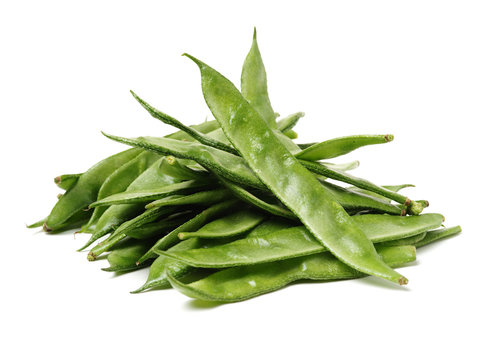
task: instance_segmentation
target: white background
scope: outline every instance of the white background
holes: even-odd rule
[[[455,358],[496,359],[497,308],[496,283],[496,133],[493,128],[498,116],[498,9],[495,1],[424,1],[262,2],[253,0],[242,2],[15,1],[0,2],[0,103],[2,166],[0,326],[0,355],[5,359],[50,358],[198,358],[289,358],[390,359]],[[372,278],[344,282],[295,285],[242,303],[214,306],[194,301],[172,290],[133,295],[127,293],[143,283],[147,270],[117,277],[99,270],[106,262],[87,263],[85,255],[74,251],[88,239],[85,235],[49,236],[23,226],[47,214],[59,193],[51,179],[58,174],[84,171],[98,160],[126,148],[101,136],[100,130],[123,136],[160,135],[170,130],[146,114],[127,92],[131,89],[162,110],[192,125],[210,115],[201,95],[199,74],[194,64],[180,55],[186,51],[210,64],[238,84],[241,65],[250,46],[253,26],[257,26],[260,47],[268,74],[270,96],[274,109],[282,114],[305,110],[306,115],[296,129],[303,143],[358,133],[394,133],[394,143],[366,148],[344,157],[344,161],[358,159],[362,164],[354,173],[380,184],[413,183],[418,187],[406,191],[411,197],[430,200],[430,211],[444,213],[447,226],[462,224],[462,235],[420,251],[415,265],[400,270],[411,282],[403,289]]]

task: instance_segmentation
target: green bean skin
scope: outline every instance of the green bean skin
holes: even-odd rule
[[[384,246],[392,246],[415,245],[419,242],[423,240],[428,232],[422,232],[422,233],[410,236],[403,238],[382,242],[383,247]]]
[[[231,192],[226,189],[215,189],[213,190],[200,191],[189,195],[172,195],[152,202],[146,205],[146,209],[154,207],[164,206],[179,205],[209,205],[223,201],[231,198]]]
[[[350,136],[332,139],[319,143],[313,145],[299,152],[296,156],[297,158],[310,161],[315,161],[333,158],[344,155],[361,147],[376,144],[381,144],[392,141],[395,137],[392,135],[358,135],[354,136]]]
[[[370,191],[353,186],[354,187],[348,187],[348,189],[357,192],[381,199],[385,201],[389,201],[392,200],[388,198],[375,192]],[[402,184],[398,185],[382,185],[382,187],[386,189],[394,192],[398,192],[403,189],[406,188],[410,187],[414,187],[416,185],[408,184]]]
[[[90,239],[80,250],[84,249],[98,239],[114,230],[123,223],[133,218],[143,211],[143,202],[136,204],[129,204],[113,205],[107,208],[99,219],[97,223]],[[127,190],[132,191],[136,191],[153,188],[152,189],[177,183],[182,180],[169,175],[169,170],[170,166],[164,158],[159,158],[156,162],[141,174],[128,186]]]
[[[207,301],[226,302],[235,302],[245,300],[266,293],[277,290],[293,282],[300,280],[337,280],[358,278],[366,275],[348,266],[335,258],[329,253],[322,253],[275,262],[237,267],[221,270],[198,281],[188,284],[183,283],[171,273],[166,272],[167,278],[175,289],[190,297]],[[402,246],[400,247],[386,247],[379,248],[379,254],[385,263],[393,267],[399,266],[413,261],[417,258],[414,246]]]
[[[153,107],[149,104],[136,95],[132,90],[131,92],[134,97],[154,118],[158,119],[167,124],[175,127],[185,132],[190,135],[194,139],[206,145],[214,147],[226,151],[230,153],[237,154],[234,148],[222,142],[219,142],[209,137],[204,136],[202,133],[196,130],[185,125],[176,119],[164,113]]]
[[[174,208],[154,208],[146,211],[132,219],[122,223],[110,236],[91,249],[87,257],[88,261],[94,261],[101,254],[107,251],[126,237],[126,233],[133,229],[154,221],[162,216],[171,214],[177,210]]]
[[[161,219],[151,223],[145,224],[139,227],[127,230],[125,233],[128,237],[139,240],[146,239],[161,237],[168,233],[174,229],[187,221],[191,217],[191,213],[180,216],[176,216],[173,218]],[[188,217],[184,216],[188,214]]]
[[[44,218],[31,224],[27,225],[25,226],[30,229],[35,228],[42,227],[46,221],[47,219],[47,217]]]
[[[104,159],[82,174],[79,178],[75,185],[61,197],[52,210],[44,226],[49,230],[56,230],[74,214],[86,208],[88,205],[96,200],[100,187],[107,177],[116,169],[134,157],[141,150],[135,149],[130,149]]]
[[[141,137],[132,139],[115,136],[103,133],[104,135],[113,140],[135,147],[139,147],[164,155],[172,155],[180,158],[193,160],[217,175],[238,183],[262,189],[267,189],[264,185],[254,174],[241,157],[198,143],[189,143],[168,139],[153,137]]]
[[[338,203],[346,210],[350,212],[355,212],[366,210],[381,212],[394,215],[402,215],[402,209],[396,206],[377,198],[351,190],[343,188],[327,182],[322,182],[322,184],[331,194]]]
[[[220,238],[233,237],[247,232],[255,227],[265,219],[265,215],[252,210],[246,209],[244,210],[240,210],[212,221],[206,224],[196,231],[192,232],[180,232],[178,235],[179,239],[183,240],[195,237],[200,238]]]
[[[242,187],[230,181],[225,179],[221,179],[222,183],[238,198],[247,203],[255,206],[271,214],[279,216],[290,219],[297,219],[297,217],[290,211],[284,207],[277,204],[272,204],[265,201],[257,197]]]
[[[168,272],[173,277],[177,278],[189,272],[192,268],[184,263],[179,262],[162,255],[155,259],[150,268],[148,277],[144,285],[131,293],[139,293],[149,289],[160,288],[170,288],[171,286],[166,275]],[[261,236],[284,229],[293,225],[289,221],[281,219],[270,219],[263,222],[250,231],[248,236]],[[208,239],[192,238],[181,242],[171,247],[168,251],[183,251],[198,248],[207,248],[220,245],[219,241],[215,241]]]
[[[68,190],[74,186],[79,178],[82,174],[80,173],[78,174],[65,174],[55,177],[54,180],[55,184],[60,188],[67,191]]]
[[[337,164],[327,163],[321,162],[321,164],[330,169],[344,171],[353,170],[359,167],[359,161],[354,161],[350,162],[341,164]]]
[[[453,227],[437,230],[427,232],[427,233],[424,239],[416,243],[415,246],[418,248],[422,247],[439,240],[455,235],[461,232],[462,230],[460,226],[456,226],[454,227]]]
[[[288,116],[277,121],[277,129],[281,131],[281,132],[285,134],[286,132],[291,131],[300,119],[300,118],[304,117],[305,114],[302,112],[298,112]]]
[[[110,266],[101,270],[108,271],[114,271],[118,272],[135,270],[139,269],[135,262],[154,244],[150,241],[140,241],[138,242],[133,239],[126,239],[115,246],[113,250],[108,254],[107,259]]]
[[[159,159],[159,155],[145,151],[141,151],[138,155],[114,171],[104,182],[98,192],[97,201],[104,199],[111,195],[125,191],[131,183],[139,177],[144,171],[150,167]],[[95,209],[88,223],[82,227],[82,232],[94,232],[100,218],[108,208],[107,206],[102,206],[96,209]]]
[[[294,140],[298,138],[298,133],[293,130],[288,130],[284,132],[283,131],[283,136],[284,135],[289,138],[289,139]]]
[[[256,29],[254,29],[253,40],[251,48],[244,62],[241,77],[241,89],[242,95],[253,107],[260,115],[263,120],[267,123],[270,128],[275,129],[276,127],[276,118],[269,99],[267,87],[267,78],[266,73],[257,42],[257,38]]]
[[[411,200],[407,197],[390,190],[374,184],[367,180],[356,177],[341,171],[332,169],[315,162],[305,161],[304,160],[300,162],[309,170],[315,173],[326,177],[353,185],[359,188],[371,191],[395,201],[403,205],[411,203]]]
[[[259,115],[245,100],[232,83],[210,67],[189,55],[186,55],[197,64],[201,72],[201,80],[204,97],[209,108],[231,142],[239,151],[255,173],[288,208],[295,213],[316,238],[343,262],[364,273],[377,276],[399,284],[406,284],[407,280],[383,262],[366,236],[356,227],[343,209],[309,171],[300,164],[279,141],[263,119]],[[296,192],[301,195],[296,197]]]
[[[204,189],[211,185],[204,181],[188,180],[180,182],[169,184],[161,187],[148,189],[135,190],[131,190],[112,195],[108,197],[95,202],[89,205],[90,208],[102,206],[125,204],[142,204],[151,201],[163,198],[167,196],[179,194],[187,194],[200,189]]]
[[[255,264],[265,262],[276,261],[296,257],[304,256],[327,251],[325,247],[319,243],[305,227],[298,226],[271,233],[265,236],[249,237],[220,246],[207,249],[194,249],[180,252],[172,251],[163,252],[159,251],[156,253],[166,256],[195,267],[210,268],[220,268]],[[438,214],[426,214],[418,216],[405,217],[382,215],[364,215],[352,217],[353,221],[372,243],[379,243],[415,235],[440,226],[443,218]]]
[[[137,261],[137,264],[156,256],[155,251],[160,250],[165,250],[179,242],[178,234],[182,232],[188,232],[195,231],[208,222],[217,217],[230,210],[231,207],[238,203],[236,200],[229,200],[213,205],[204,210],[157,241],[152,248]],[[157,209],[162,209],[161,207],[159,208],[153,208],[146,211],[153,211]]]

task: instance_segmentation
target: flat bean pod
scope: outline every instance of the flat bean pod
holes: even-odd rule
[[[146,211],[134,218],[121,224],[109,237],[91,249],[87,257],[89,261],[95,260],[101,254],[110,249],[126,237],[126,233],[133,229],[154,221],[158,218],[167,214],[171,214],[177,210],[174,208],[153,208]]]
[[[226,200],[231,199],[231,192],[226,189],[215,189],[211,190],[200,191],[189,195],[172,195],[152,202],[146,205],[146,209],[158,206],[187,205],[209,205]]]
[[[325,247],[317,241],[309,231],[303,226],[297,226],[262,236],[254,237],[249,237],[220,246],[207,249],[194,249],[180,252],[172,251],[164,252],[160,251],[156,252],[192,266],[206,268],[220,268],[254,264],[265,262],[275,261],[328,251]],[[440,226],[443,218],[438,214],[426,214],[418,216],[405,217],[382,215],[365,215],[352,217],[353,221],[372,243],[378,243],[412,236]]]
[[[349,136],[337,138],[314,144],[300,151],[296,156],[301,159],[311,161],[315,161],[337,157],[348,153],[364,146],[376,144],[381,144],[392,141],[395,137],[392,135],[357,135],[355,136]]]
[[[255,227],[265,219],[265,216],[261,213],[254,211],[255,210],[243,209],[245,210],[240,210],[217,219],[204,225],[199,229],[193,232],[180,232],[178,235],[179,239],[183,240],[195,237],[200,238],[220,238],[233,237],[247,232]]]
[[[282,288],[290,283],[300,280],[337,280],[358,278],[366,275],[350,267],[335,258],[329,253],[322,253],[280,261],[232,268],[221,270],[200,280],[187,284],[183,283],[171,273],[166,273],[167,278],[173,287],[187,296],[208,301],[229,302],[241,301]],[[384,262],[390,266],[394,267],[409,263],[417,259],[414,246],[401,246],[399,247],[386,247],[379,250],[379,254]]]
[[[65,174],[55,177],[54,180],[55,184],[60,188],[67,191],[68,190],[74,186],[79,178],[82,174],[80,173],[78,174]]]
[[[178,233],[185,232],[195,231],[208,222],[226,212],[238,202],[235,200],[229,200],[213,205],[204,210],[157,241],[152,248],[137,261],[137,264],[156,256],[155,251],[160,250],[165,250],[179,242]],[[154,208],[146,211],[151,211],[163,208]]]
[[[171,258],[161,255],[155,259],[151,266],[147,280],[143,285],[131,293],[139,293],[149,289],[160,288],[170,288],[171,286],[167,278],[167,273],[176,278],[180,277],[188,272],[193,268],[183,263],[176,261]],[[262,236],[277,231],[282,230],[293,225],[290,222],[282,219],[269,219],[260,224],[250,231],[248,236]],[[198,248],[207,248],[220,245],[220,241],[214,241],[211,239],[192,238],[181,242],[171,247],[168,251],[183,251]]]
[[[401,284],[406,284],[407,280],[383,262],[366,236],[353,224],[348,215],[311,173],[302,166],[278,140],[266,123],[242,96],[232,83],[209,66],[191,56],[186,55],[197,64],[201,72],[201,80],[204,97],[209,108],[231,142],[239,151],[253,171],[288,208],[293,211],[320,242],[342,261],[360,271]],[[297,192],[300,196],[296,197]]]
[[[72,216],[86,208],[88,205],[96,200],[100,187],[107,177],[116,169],[137,155],[140,150],[136,149],[130,149],[109,157],[101,161],[92,167],[79,177],[75,185],[60,198],[52,210],[47,219],[45,228],[48,230],[56,230]]]

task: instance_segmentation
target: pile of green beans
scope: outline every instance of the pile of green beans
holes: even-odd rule
[[[240,89],[218,72],[193,56],[184,54],[199,67],[204,98],[215,119],[191,127],[157,109],[132,92],[139,104],[156,119],[177,128],[176,132],[160,137],[126,138],[105,134],[109,138],[133,147],[104,159],[83,173],[57,176],[54,181],[63,191],[48,217],[28,227],[42,227],[47,233],[55,233],[75,229],[92,235],[80,251],[88,250],[88,261],[107,259],[109,265],[104,271],[125,272],[151,267],[146,283],[132,293],[172,287],[190,297],[211,301],[228,302],[240,301],[281,288],[298,280],[331,280],[348,279],[371,275],[402,285],[409,281],[393,269],[414,261],[417,248],[461,232],[461,227],[443,227],[444,216],[438,214],[421,212],[430,204],[425,200],[412,200],[399,192],[411,184],[380,186],[349,173],[359,162],[340,164],[325,162],[365,146],[390,142],[393,135],[362,135],[341,137],[317,143],[299,144],[294,127],[305,114],[299,112],[282,118],[273,110],[268,94],[266,73],[258,46],[255,31],[251,48],[243,64]]]

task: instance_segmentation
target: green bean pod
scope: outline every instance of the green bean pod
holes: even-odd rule
[[[257,42],[257,38],[256,29],[254,29],[253,40],[251,48],[245,59],[242,70],[241,79],[241,89],[242,95],[253,107],[260,115],[263,120],[267,123],[269,127],[275,129],[276,127],[276,118],[274,110],[272,108],[268,94],[266,73],[262,59]]]
[[[268,262],[326,252],[327,248],[320,244],[304,226],[298,226],[256,237],[249,237],[220,246],[207,249],[194,249],[180,252],[172,251],[156,251],[160,255],[167,256],[194,267],[211,268],[220,268],[255,264],[264,262]],[[440,214],[425,214],[425,215],[405,217],[382,215],[364,215],[351,217],[353,221],[372,243],[378,243],[407,237],[419,234],[438,227],[442,224],[443,218]]]
[[[266,123],[244,98],[232,83],[207,65],[191,56],[186,55],[197,64],[201,72],[201,80],[204,97],[209,108],[231,142],[247,162],[249,166],[280,200],[295,214],[320,242],[342,261],[359,271],[401,284],[406,284],[407,280],[384,263],[367,237],[353,224],[348,215],[311,173],[302,166],[280,142]]]
[[[81,175],[75,185],[62,196],[55,205],[48,217],[44,227],[49,231],[56,230],[70,218],[77,213],[85,209],[88,205],[96,200],[100,187],[107,177],[116,169],[137,155],[141,151],[138,149],[130,149],[109,157],[99,162]]]
[[[134,218],[123,223],[107,238],[91,249],[87,257],[90,262],[96,260],[99,255],[107,251],[126,237],[129,231],[140,226],[154,221],[162,216],[171,214],[175,212],[176,208],[161,208],[156,208],[147,210]]]
[[[148,277],[145,283],[140,288],[130,293],[139,293],[150,289],[159,288],[170,288],[171,286],[167,278],[166,274],[170,272],[170,276],[177,278],[189,272],[193,268],[183,263],[179,262],[162,255],[155,259],[150,268]],[[260,236],[284,229],[293,225],[291,222],[278,218],[264,221],[249,232],[248,236]],[[220,245],[220,241],[214,241],[211,239],[192,238],[181,242],[171,247],[168,251],[182,251],[197,248],[207,248]]]
[[[456,226],[448,228],[442,229],[427,232],[426,236],[420,241],[415,244],[416,247],[419,248],[427,245],[434,242],[457,234],[461,232],[462,230],[460,226]]]
[[[120,272],[137,270],[149,264],[145,263],[140,266],[136,266],[136,262],[153,244],[150,240],[146,241],[146,240],[137,242],[133,239],[126,239],[115,246],[112,251],[108,254],[107,259],[110,266],[101,270],[106,271]]]
[[[206,224],[196,231],[190,232],[180,232],[178,235],[179,239],[183,240],[195,237],[200,238],[224,238],[237,236],[249,231],[255,227],[265,219],[265,217],[262,213],[247,209],[243,209],[224,216]]]
[[[337,138],[314,144],[300,151],[296,156],[298,158],[303,160],[314,161],[333,158],[349,153],[361,147],[369,145],[386,143],[390,142],[394,139],[394,135],[356,135],[354,136],[349,136]]]
[[[293,282],[300,280],[338,280],[359,278],[366,275],[354,269],[333,257],[330,253],[322,253],[280,261],[225,269],[219,271],[200,280],[187,284],[182,282],[170,272],[166,272],[166,276],[172,286],[187,296],[207,301],[226,302],[233,302],[245,300],[262,294],[277,290]],[[415,246],[401,246],[399,247],[383,247],[378,249],[379,254],[384,262],[390,266],[394,267],[409,263],[416,259]]]
[[[223,202],[213,205],[198,214],[166,235],[157,241],[137,262],[137,264],[156,256],[155,251],[160,250],[165,250],[179,242],[178,233],[185,232],[195,231],[208,222],[226,212],[238,202],[235,200],[228,200]],[[162,207],[158,208],[153,208],[146,211],[153,211],[157,209],[162,209]]]
[[[211,190],[200,191],[189,195],[174,195],[168,196],[152,202],[146,205],[146,209],[154,207],[164,206],[181,205],[209,205],[226,200],[230,199],[231,195],[230,191],[226,189],[215,189]]]
[[[55,184],[60,188],[67,191],[68,190],[74,186],[79,178],[80,178],[82,174],[80,173],[78,174],[65,174],[55,177],[54,180]]]
[[[291,131],[300,119],[301,118],[305,116],[304,112],[298,112],[288,116],[277,121],[277,129],[281,131],[281,132],[285,134],[286,132]]]

